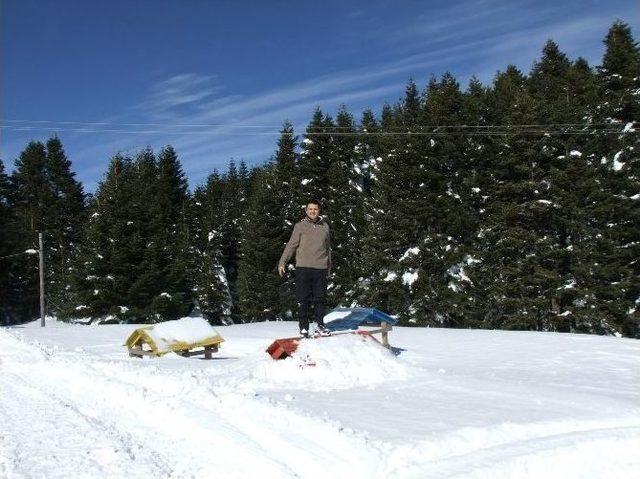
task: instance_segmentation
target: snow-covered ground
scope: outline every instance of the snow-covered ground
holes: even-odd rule
[[[226,340],[212,361],[173,355],[146,359],[129,358],[124,343],[135,325],[85,326],[50,322],[42,329],[37,322],[0,331],[0,478],[160,478],[164,477],[287,478],[636,478],[640,467],[640,341],[610,337],[545,333],[395,328],[389,336],[396,355],[352,335],[304,341],[296,358],[275,362],[263,351],[274,338],[291,336],[296,330],[295,323],[263,323],[215,328]],[[311,357],[316,365],[309,368],[300,358]]]

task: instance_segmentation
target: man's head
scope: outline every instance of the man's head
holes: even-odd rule
[[[312,199],[307,204],[305,210],[307,216],[313,221],[314,221],[319,217],[320,211],[320,204],[318,200]]]

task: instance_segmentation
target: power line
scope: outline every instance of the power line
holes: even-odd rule
[[[46,124],[77,125],[110,126],[157,126],[183,128],[200,127],[223,127],[246,128],[274,128],[274,125],[251,125],[229,124],[178,124],[156,123],[124,123],[102,122],[91,122],[69,121],[47,120],[3,119],[5,120],[0,120],[0,123],[23,123]]]
[[[514,126],[516,125],[502,126],[495,125],[488,129],[474,129],[483,127],[450,126],[444,127],[431,127],[432,131],[413,131],[409,130],[395,131],[336,131],[332,128],[322,128],[322,131],[306,131],[303,136],[343,136],[347,137],[382,136],[444,136],[453,135],[476,136],[503,136],[516,134],[539,135],[601,135],[638,134],[635,129],[625,130],[610,127],[602,128],[595,127],[546,129],[542,127]],[[94,133],[153,134],[202,135],[207,136],[217,135],[250,136],[269,136],[278,135],[280,131],[267,131],[243,132],[206,130],[192,131],[173,131],[164,129],[156,130],[139,130],[112,128],[62,128],[54,126],[47,127],[39,126],[18,126],[0,125],[0,129],[16,131],[47,131],[51,130],[81,133]]]
[[[124,123],[102,122],[74,121],[44,120],[10,119],[1,119],[0,123],[42,124],[61,125],[78,125],[118,127],[127,126],[142,127],[146,126],[170,128],[229,128],[272,129],[279,129],[274,125],[260,125],[225,123],[206,123],[184,124],[150,123]],[[555,127],[563,127],[584,128],[603,127],[614,128],[618,127],[622,128],[625,125],[608,122],[609,123],[550,123],[544,124],[538,123],[520,124],[498,125],[421,125],[419,124],[411,125],[411,128],[453,129],[470,128],[481,128],[485,129],[496,128],[519,128],[542,127],[546,128]],[[320,127],[307,127],[307,130],[322,130],[326,129],[337,130],[351,130],[351,127],[330,126],[332,127],[318,126]],[[409,127],[394,127],[397,129],[405,129]]]

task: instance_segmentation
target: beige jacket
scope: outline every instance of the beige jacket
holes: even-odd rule
[[[295,225],[292,233],[279,261],[279,266],[285,266],[295,252],[296,267],[306,267],[320,269],[331,269],[331,251],[329,226],[321,217],[315,224],[306,217]]]

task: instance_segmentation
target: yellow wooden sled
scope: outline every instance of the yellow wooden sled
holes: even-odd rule
[[[220,344],[225,340],[202,318],[184,318],[179,320],[142,327],[135,330],[126,341],[130,356],[135,357],[153,356],[158,357],[171,352],[184,356],[191,356],[204,354],[205,359],[211,359],[213,352],[217,352]],[[198,330],[196,334],[189,330],[189,326],[194,327],[194,323]]]

